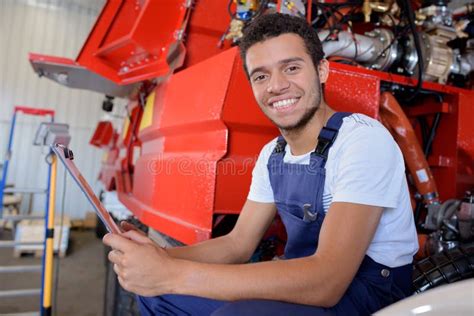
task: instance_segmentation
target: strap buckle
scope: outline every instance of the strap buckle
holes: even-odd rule
[[[320,156],[325,159],[327,159],[329,148],[334,142],[338,134],[338,130],[328,127],[323,127],[320,132],[320,133],[318,137],[318,143],[316,148],[314,152],[316,155]]]
[[[280,136],[277,141],[276,145],[273,151],[273,153],[280,153],[284,152],[286,144],[286,141]]]

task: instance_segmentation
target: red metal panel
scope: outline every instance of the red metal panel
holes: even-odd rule
[[[413,77],[408,77],[391,73],[373,70],[340,63],[330,62],[332,70],[339,70],[351,73],[362,75],[366,75],[376,77],[383,81],[396,83],[407,86],[416,86],[417,80]],[[467,90],[453,86],[448,85],[444,85],[432,82],[424,81],[422,85],[424,89],[429,90],[446,93],[466,93]]]
[[[128,84],[151,78],[165,75],[169,72],[168,55],[176,42],[175,31],[179,30],[183,23],[187,9],[183,0],[168,0],[164,1],[148,0],[139,1],[109,0],[98,18],[94,27],[76,60],[79,64],[117,83]]]
[[[226,13],[227,9],[228,1],[204,0],[195,1],[193,10],[190,18],[185,40],[186,48],[186,60],[183,68],[188,67],[223,52],[223,48],[218,47],[221,38],[226,31],[230,23],[230,16]],[[227,40],[223,45],[227,49],[230,44]]]
[[[241,59],[236,48],[234,49],[236,61],[233,67],[232,77],[229,84],[229,90],[226,97],[223,115],[223,120],[229,130],[228,149],[226,156],[218,162],[217,169],[215,205],[214,213],[227,214],[239,214],[247,197],[250,184],[252,171],[259,153],[264,145],[279,134],[278,129],[264,116],[255,100],[249,83],[244,72]]]
[[[119,148],[113,148],[108,150],[106,154],[107,155],[102,163],[101,172],[100,170],[99,179],[104,185],[107,191],[116,190],[116,181],[115,177],[116,171],[115,162],[116,164],[119,154]]]
[[[325,89],[325,97],[328,104],[335,109],[339,111],[343,111],[363,113],[374,118],[378,118],[380,94],[380,78],[373,73],[363,73],[354,71],[355,67],[348,69],[344,67],[339,67],[340,64],[330,62],[330,74]]]
[[[462,93],[457,95],[458,111],[458,117],[459,121],[456,138],[457,162],[456,168],[457,168],[455,183],[456,183],[456,197],[460,198],[464,196],[465,190],[474,190],[474,106],[472,102],[474,98],[474,91],[471,90],[469,93]]]
[[[101,147],[109,146],[113,136],[114,132],[114,130],[111,122],[107,121],[102,121],[100,122],[99,122],[94,133],[89,142],[92,145],[100,148]]]
[[[55,111],[50,109],[39,108],[35,108],[23,106],[15,106],[14,108],[14,112],[21,112],[26,114],[40,116],[44,116],[48,115],[54,117]]]
[[[73,66],[77,66],[78,64],[74,61],[72,59],[61,57],[52,56],[39,54],[33,53],[29,53],[29,60],[32,61],[39,61],[48,62],[54,64],[60,64]]]
[[[235,51],[228,51],[178,73],[167,82],[160,85],[156,90],[152,126],[143,129],[139,135],[142,144],[142,153],[135,164],[133,193],[129,195],[121,194],[119,198],[137,214],[143,222],[183,242],[190,243],[209,238],[211,233],[215,194],[216,172],[216,164],[227,152],[228,132],[222,120],[222,112],[235,58]]]
[[[442,114],[437,134],[434,140],[431,153],[428,161],[432,170],[433,176],[435,177],[436,183],[442,184],[437,186],[441,200],[449,199],[457,196],[456,191],[456,178],[457,146],[456,141],[457,131],[459,127],[459,106],[456,95],[448,95],[446,101],[451,104],[451,112]],[[446,185],[448,183],[451,185]]]

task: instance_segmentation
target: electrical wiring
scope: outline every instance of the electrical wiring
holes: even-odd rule
[[[417,96],[421,90],[423,81],[423,74],[424,68],[423,53],[422,55],[420,40],[417,32],[415,23],[414,18],[414,12],[409,0],[400,0],[402,10],[406,15],[408,19],[408,24],[413,36],[413,38],[418,59],[418,79],[417,84],[414,91],[410,96],[405,99],[405,101],[409,102],[413,100]]]

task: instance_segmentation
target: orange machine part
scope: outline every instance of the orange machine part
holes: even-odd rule
[[[99,121],[95,131],[89,142],[92,145],[100,148],[109,146],[111,141],[113,140],[114,133],[114,129],[112,123],[109,121]]]
[[[388,92],[382,92],[380,100],[380,116],[383,123],[392,133],[393,136],[400,147],[409,170],[413,178],[416,187],[419,193],[423,195],[425,202],[429,204],[437,201],[438,193],[435,181],[420,145],[417,139],[413,128],[400,105],[392,94]]]

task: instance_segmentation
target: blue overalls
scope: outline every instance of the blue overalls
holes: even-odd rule
[[[326,308],[266,300],[247,300],[231,302],[181,295],[167,295],[149,298],[138,296],[141,315],[273,315],[368,315],[411,294],[412,264],[396,268],[390,268],[376,262],[366,255],[357,273],[341,300],[331,308]],[[325,217],[322,200],[325,180],[325,165],[331,145],[334,143],[343,119],[351,113],[338,112],[334,114],[319,134],[317,148],[311,153],[309,165],[289,164],[283,161],[286,143],[283,137],[279,137],[274,150],[269,159],[268,167],[271,184],[277,209],[287,231],[287,241],[284,254],[285,260],[313,255],[317,248],[320,230]]]

